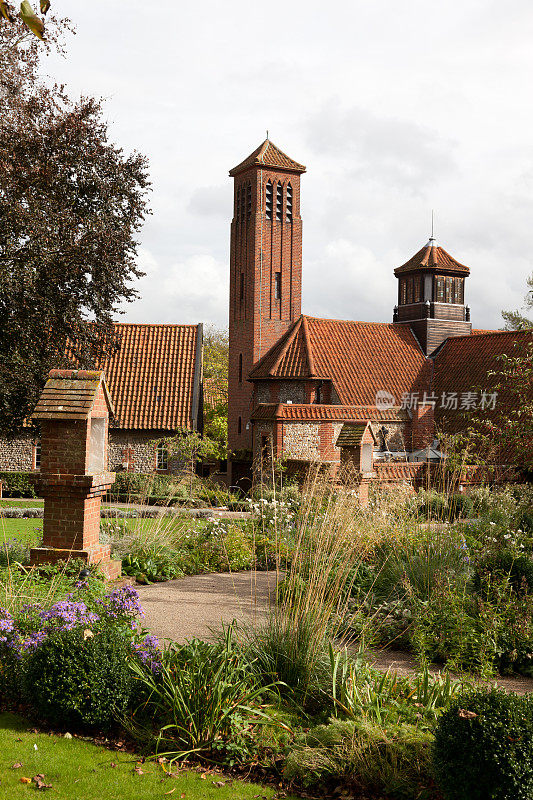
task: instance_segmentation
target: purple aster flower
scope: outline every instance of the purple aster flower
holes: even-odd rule
[[[132,642],[132,649],[143,665],[154,673],[160,672],[162,665],[162,655],[160,649],[160,644],[158,638],[152,635],[147,635],[141,642]]]
[[[23,641],[21,646],[23,651],[31,651],[36,649],[43,643],[47,636],[46,631],[38,631],[31,634],[28,638]]]
[[[12,633],[14,629],[14,623],[13,618],[9,612],[4,608],[0,608],[0,642],[8,642],[8,636],[6,635]]]
[[[137,591],[132,586],[124,586],[114,591],[101,600],[97,601],[101,606],[105,614],[112,619],[119,620],[123,620],[134,619],[140,616],[144,616]]]
[[[71,630],[78,626],[88,626],[99,620],[99,616],[94,612],[89,611],[85,603],[68,600],[56,602],[48,611],[42,611],[39,615],[43,621],[64,630]]]

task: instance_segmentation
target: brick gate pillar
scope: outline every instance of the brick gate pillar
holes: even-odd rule
[[[120,576],[120,562],[110,561],[110,547],[99,542],[101,499],[115,480],[115,474],[107,471],[108,434],[109,417],[113,410],[103,372],[79,370],[52,370],[32,416],[41,425],[41,468],[34,478],[38,494],[44,498],[43,546],[31,549],[31,563],[36,565],[71,558],[81,558],[89,564],[100,564],[110,579]]]

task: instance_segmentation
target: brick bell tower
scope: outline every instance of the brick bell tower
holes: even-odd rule
[[[250,421],[252,410],[252,386],[247,377],[254,365],[279,339],[301,314],[302,257],[302,221],[300,215],[300,176],[306,168],[288,157],[267,138],[253,153],[228,173],[234,180],[234,213],[231,225],[229,333],[228,433],[229,447],[234,456],[231,460],[230,482],[234,485],[250,471],[252,440]]]

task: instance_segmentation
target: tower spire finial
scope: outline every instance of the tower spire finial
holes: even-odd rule
[[[438,247],[438,244],[435,238],[434,230],[435,214],[434,209],[432,209],[431,214],[431,234],[430,238],[426,247]]]
[[[267,128],[266,133],[266,139],[269,140],[269,131]]]

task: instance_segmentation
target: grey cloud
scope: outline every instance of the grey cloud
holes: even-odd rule
[[[338,100],[329,100],[306,121],[308,145],[318,154],[348,159],[348,170],[351,176],[418,192],[427,187],[438,177],[457,169],[453,152],[455,145],[448,139],[444,139],[431,128],[405,120],[379,115],[359,107],[343,108]]]
[[[193,214],[203,216],[214,216],[227,218],[231,214],[232,194],[232,188],[229,182],[224,185],[201,187],[192,192],[187,208],[187,211]]]

